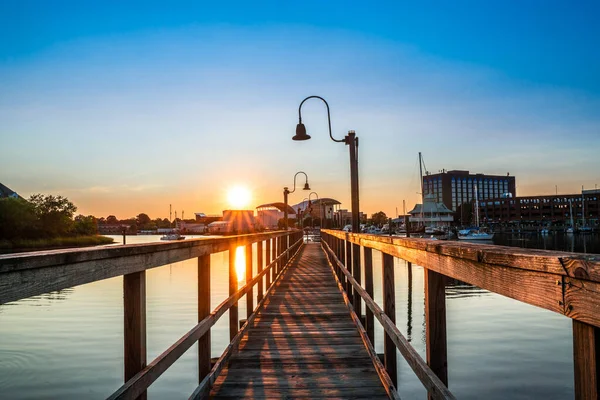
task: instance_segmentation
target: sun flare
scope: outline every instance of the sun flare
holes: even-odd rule
[[[243,209],[250,205],[251,198],[251,194],[249,190],[245,187],[241,186],[235,186],[228,190],[227,198],[229,205],[235,209]]]

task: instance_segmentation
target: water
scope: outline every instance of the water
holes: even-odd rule
[[[0,399],[103,399],[118,388],[123,382],[123,329],[122,278],[118,277],[0,306]],[[568,318],[458,282],[451,282],[447,287],[448,355],[449,387],[458,398],[474,399],[527,398],[562,399],[573,397],[573,376],[571,322]],[[148,363],[195,325],[197,316],[196,260],[187,260],[147,271],[147,329]],[[423,268],[413,265],[410,282],[407,263],[395,259],[397,326],[425,358]],[[187,398],[197,385],[197,348],[194,346],[149,388],[149,397],[162,399]],[[576,235],[572,241],[551,238],[498,237],[494,239],[515,245],[536,246],[566,250],[598,252],[599,238],[595,236],[581,240]],[[228,252],[211,255],[212,309],[227,297]],[[422,399],[426,395],[424,389],[402,357],[398,355],[400,395],[406,399]],[[228,318],[225,314],[212,330],[212,357],[218,357],[228,344]],[[381,305],[381,254],[374,250],[375,299]],[[127,243],[144,243],[158,240],[158,236],[129,236]],[[383,352],[383,331],[377,325],[375,347],[378,352]],[[244,317],[245,303],[240,301],[240,318]]]

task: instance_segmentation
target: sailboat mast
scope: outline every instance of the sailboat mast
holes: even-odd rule
[[[424,190],[423,175],[423,171],[422,164],[423,166],[422,157],[422,153],[420,152],[418,153],[419,159],[419,163],[420,179],[422,203],[421,206],[421,225],[424,225]]]
[[[475,199],[476,217],[476,226],[479,227],[479,210],[478,195],[477,186],[475,183],[474,188]]]

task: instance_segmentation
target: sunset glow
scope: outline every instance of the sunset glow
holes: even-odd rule
[[[237,246],[235,254],[235,266],[237,277],[238,282],[241,282],[245,280],[245,272],[246,268],[245,255],[245,246]]]
[[[234,209],[243,209],[249,206],[252,197],[250,191],[246,187],[240,186],[236,186],[228,189],[227,199],[230,206]]]

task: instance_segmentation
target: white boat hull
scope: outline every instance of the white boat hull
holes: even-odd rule
[[[464,235],[460,235],[459,234],[458,239],[463,240],[492,240],[494,236],[494,233],[469,233],[471,234]]]

